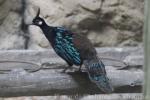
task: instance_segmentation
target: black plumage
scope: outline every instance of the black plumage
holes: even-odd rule
[[[80,66],[82,66],[83,63],[87,69],[90,80],[96,84],[101,90],[107,93],[109,93],[113,91],[113,89],[106,74],[105,67],[105,65],[100,60],[97,55],[97,53],[91,42],[84,36],[80,34],[71,32],[71,31],[66,29],[62,27],[56,27],[48,26],[45,22],[40,16],[39,18],[40,10],[39,8],[37,15],[36,16],[33,20],[33,24],[40,27],[46,37],[52,46],[55,51],[60,57],[66,61],[69,66],[75,65]]]

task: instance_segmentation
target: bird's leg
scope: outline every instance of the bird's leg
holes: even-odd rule
[[[78,71],[81,72],[82,65],[81,64]]]

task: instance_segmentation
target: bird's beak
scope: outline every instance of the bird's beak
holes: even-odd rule
[[[27,23],[29,24],[26,24],[29,28],[30,26],[35,24],[31,23]]]
[[[32,22],[27,24],[28,26],[33,25],[35,24]]]
[[[34,24],[32,24],[27,24],[27,26],[30,26]]]

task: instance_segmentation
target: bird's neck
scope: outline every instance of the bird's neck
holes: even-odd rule
[[[41,26],[40,27],[43,32],[43,33],[51,44],[52,45],[53,45],[54,39],[53,27],[49,26],[45,23],[46,24],[44,24]]]

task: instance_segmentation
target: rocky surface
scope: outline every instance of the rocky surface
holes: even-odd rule
[[[90,87],[88,89],[84,87],[86,83],[86,86],[89,82],[90,81],[86,81],[86,76],[85,78],[83,72],[80,77],[73,78],[73,80],[69,81],[68,77],[63,77],[66,75],[63,73],[59,73],[59,71],[55,72],[54,69],[52,70],[50,69],[54,68],[57,70],[63,66],[60,67],[59,64],[64,65],[65,63],[62,59],[58,58],[58,56],[54,53],[52,49],[48,50],[10,50],[0,51],[0,61],[9,61],[13,60],[18,61],[22,61],[30,63],[30,64],[22,63],[18,64],[13,62],[6,63],[1,63],[0,66],[1,75],[0,76],[0,84],[1,90],[0,95],[7,95],[12,96],[27,95],[32,97],[7,98],[3,98],[2,100],[98,100],[98,98],[103,98],[100,100],[110,100],[110,98],[114,98],[111,100],[122,100],[122,98],[125,100],[130,100],[128,99],[137,100],[141,100],[142,96],[142,94],[138,92],[141,92],[141,88],[134,88],[137,86],[141,86],[143,81],[143,73],[142,68],[144,59],[143,56],[143,49],[140,47],[133,47],[115,48],[111,48],[105,47],[107,48],[97,48],[98,54],[101,57],[111,58],[115,59],[119,59],[122,61],[126,62],[129,66],[121,70],[116,70],[121,67],[123,66],[119,65],[121,66],[115,66],[115,61],[109,63],[112,63],[108,66],[105,62],[107,74],[110,79],[116,91],[112,94],[106,95],[92,95],[93,92],[89,94],[92,94],[87,96],[76,95],[71,98],[66,96],[51,96],[53,94],[57,93],[57,95],[61,94],[60,91],[56,92],[48,91],[50,89],[56,89],[54,88],[60,89],[63,91],[67,88],[74,86],[78,82],[77,87],[80,83],[81,91],[80,89],[76,89],[76,90],[80,90],[79,94],[83,94],[81,90],[86,89],[86,93],[88,90],[94,90],[95,93],[97,88],[93,89],[91,85],[87,85]],[[40,71],[34,70],[40,67],[36,67],[44,63],[49,63],[49,66],[48,64],[44,66],[42,67],[47,69],[48,70],[40,69]],[[49,94],[50,96],[42,97],[32,96],[33,91],[34,92],[40,95],[46,95],[45,93]],[[81,99],[71,99],[76,97]],[[56,77],[58,78],[55,80],[52,79]],[[67,91],[67,95],[71,93],[71,91],[68,93]],[[74,66],[75,70],[78,67]],[[130,88],[128,87],[122,87],[125,86],[130,86]],[[108,58],[107,61],[111,61]],[[76,75],[80,75],[78,72]],[[79,82],[78,78],[81,78]],[[133,93],[139,93],[137,94],[131,94]],[[120,87],[120,90],[119,88],[115,88],[116,87]],[[2,72],[6,72],[4,73],[2,75]],[[72,75],[70,78],[74,77]],[[117,94],[121,92],[122,94]],[[126,93],[131,93],[127,95]],[[22,86],[23,85],[22,89],[20,86]],[[46,92],[43,91],[46,89]],[[4,77],[8,77],[7,79]],[[65,85],[63,84],[65,81]],[[81,70],[84,70],[84,66],[83,69]],[[23,70],[26,69],[27,71]],[[35,71],[33,72],[30,71]],[[81,80],[83,79],[84,81]]]
[[[99,9],[101,1],[102,0],[76,0],[72,1],[68,0],[35,0],[28,0],[29,5],[28,10],[27,16],[31,9],[33,9],[34,13],[33,12],[33,17],[34,17],[37,10],[36,6],[41,8],[41,17],[45,18],[45,19],[49,25],[56,26],[64,26],[74,31],[75,32],[79,32],[88,36],[88,37],[95,45],[96,46],[137,46],[142,40],[143,17],[143,6],[144,8],[143,1],[145,0],[131,0],[133,1],[127,0],[105,0],[101,11],[101,13]],[[41,47],[48,47],[49,45],[45,39],[45,37],[41,36],[41,32],[38,28],[34,27],[30,27],[30,34],[35,34],[31,38],[31,40],[35,42],[30,42],[32,45],[28,47],[31,48],[33,47],[33,44],[37,46],[37,45]],[[27,18],[28,22],[31,19]],[[35,32],[33,30],[39,30]],[[35,36],[35,35],[39,35],[39,37]],[[33,38],[36,37],[38,38]]]
[[[41,8],[41,14],[40,16],[44,18],[49,25],[56,26],[64,26],[76,32],[80,32],[80,33],[85,35],[93,42],[95,46],[134,46],[141,45],[143,32],[142,31],[143,26],[144,8],[144,0],[105,0],[101,11],[101,13],[99,9],[101,0],[0,0],[0,50],[9,49],[39,49],[50,48],[48,41],[47,41],[39,28],[34,26],[26,27],[26,24],[30,23],[36,14],[37,10],[37,6]],[[2,98],[2,100],[60,100],[73,100],[66,96],[51,96],[47,97],[32,97],[6,98]],[[125,62],[130,60],[129,65],[136,64],[135,62],[140,62],[137,64],[142,64],[141,59],[144,59],[140,56],[128,56]],[[83,98],[83,100],[91,100],[92,96],[88,96]],[[99,96],[94,98],[95,100],[99,99]],[[119,95],[118,100],[123,96]],[[130,97],[129,95],[125,97]],[[106,97],[111,98],[112,97]],[[133,97],[139,97],[135,96]],[[129,99],[131,98],[126,98]]]
[[[99,9],[100,7],[101,0],[63,0],[7,0],[0,0],[0,49],[35,49],[50,48],[48,41],[47,41],[39,28],[34,26],[30,26],[29,28],[21,27],[24,23],[27,24],[31,23],[32,20],[36,14],[38,6],[41,10],[41,14],[40,16],[44,18],[49,25],[56,26],[64,26],[76,32],[80,32],[80,33],[85,35],[93,42],[95,46],[136,46],[141,44],[142,40],[142,34],[144,10],[143,11],[144,5],[144,0],[105,0],[105,1],[101,10]],[[29,32],[26,30],[29,29]]]
[[[5,98],[1,100],[141,100],[143,99],[143,95],[139,93],[131,93],[129,94],[117,94],[103,95],[96,95],[90,96],[82,97],[78,99],[72,99],[68,97],[64,96],[50,96],[42,97],[44,96],[36,97],[38,96],[30,97],[21,97],[9,98]]]
[[[24,41],[25,41],[22,35],[21,34],[22,32],[20,28],[21,26],[21,22],[22,18],[21,13],[21,7],[22,9],[21,1],[19,0],[0,0],[0,49],[24,49]]]

